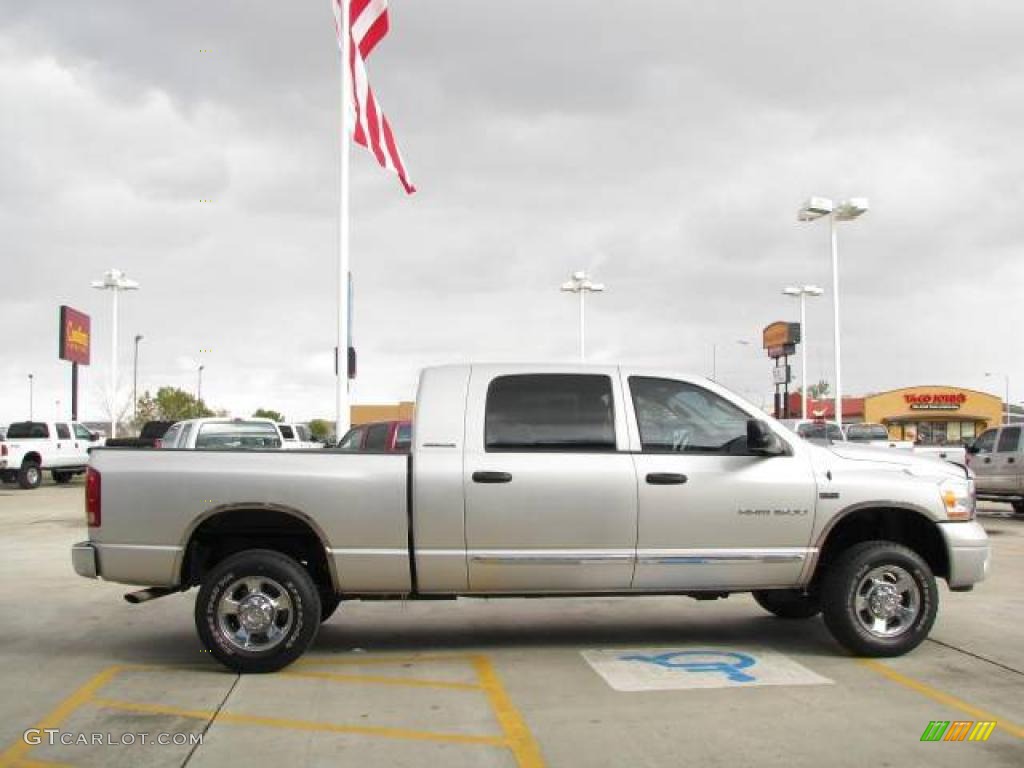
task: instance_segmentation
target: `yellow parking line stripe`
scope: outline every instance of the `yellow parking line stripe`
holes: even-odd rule
[[[325,658],[305,658],[297,660],[289,668],[314,666],[385,665],[424,662],[450,662],[454,661],[471,662],[473,657],[467,654],[435,654],[382,656],[362,657],[354,654],[341,659]]]
[[[340,682],[362,682],[366,683],[401,686],[422,687],[475,691],[483,690],[480,685],[469,683],[413,678],[405,678],[381,676],[309,671],[310,672],[281,672],[279,676],[288,677],[322,679]]]
[[[473,655],[472,660],[477,676],[488,696],[489,701],[507,738],[507,742],[512,750],[520,768],[542,768],[544,764],[539,748],[532,735],[501,683],[497,673],[487,657],[483,655]]]
[[[127,665],[115,665],[100,672],[62,701],[49,713],[33,727],[41,731],[47,729],[56,729],[74,711],[84,704],[90,701],[96,692],[123,670],[133,668]],[[0,755],[0,767],[15,764],[23,760],[25,756],[34,746],[21,739]]]
[[[997,722],[997,727],[1018,738],[1024,739],[1024,727],[1000,717],[986,710],[976,707],[953,696],[900,673],[877,661],[869,659],[861,659],[858,663],[875,671],[889,679],[921,694],[935,701],[959,710],[980,720]]]
[[[233,713],[223,711],[192,710],[96,697],[90,702],[97,706],[125,711],[152,714],[161,714],[235,724],[252,725],[313,732],[324,732],[376,736],[396,739],[430,741],[509,747],[508,741],[504,737],[411,730],[387,727],[346,725]]]

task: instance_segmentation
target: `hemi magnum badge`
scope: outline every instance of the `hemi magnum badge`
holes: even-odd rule
[[[822,492],[818,494],[820,499],[836,499],[840,498],[840,494],[837,492]]]

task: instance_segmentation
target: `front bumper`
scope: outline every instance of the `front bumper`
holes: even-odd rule
[[[950,588],[967,587],[983,580],[988,576],[991,560],[991,548],[987,534],[982,526],[976,521],[970,522],[948,522],[938,524],[946,545],[949,562],[949,575],[947,580]]]
[[[75,571],[78,575],[89,578],[98,578],[97,557],[96,549],[91,542],[80,542],[72,546],[72,563]]]

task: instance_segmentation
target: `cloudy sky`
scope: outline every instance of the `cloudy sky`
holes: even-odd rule
[[[1017,0],[825,3],[793,0],[632,0],[627,4],[588,0],[393,0],[391,34],[374,53],[368,68],[420,192],[411,198],[359,148],[353,154],[353,263],[360,372],[352,394],[358,403],[411,399],[419,366],[465,360],[570,360],[576,354],[576,307],[557,287],[573,269],[586,268],[609,287],[587,305],[590,359],[665,365],[708,375],[715,346],[720,380],[756,400],[771,393],[769,364],[760,348],[760,328],[776,319],[796,319],[797,303],[779,294],[787,281],[817,282],[830,290],[809,309],[810,376],[832,378],[831,284],[827,225],[796,223],[798,204],[809,195],[869,197],[873,210],[841,230],[844,389],[855,394],[914,384],[945,383],[1002,392],[985,370],[1010,374],[1014,400],[1024,399],[1021,303],[1024,298],[1024,9]],[[116,266],[143,285],[122,301],[120,361],[129,388],[132,336],[141,333],[140,388],[196,387],[195,367],[204,363],[204,399],[239,416],[270,406],[295,419],[332,415],[337,224],[339,76],[330,0],[98,0],[88,3],[0,1],[0,423],[27,417],[29,372],[36,376],[36,418],[68,406],[70,368],[57,358],[57,306],[68,303],[93,316],[93,364],[83,373],[83,417],[100,419],[110,356],[110,298],[88,284]]]

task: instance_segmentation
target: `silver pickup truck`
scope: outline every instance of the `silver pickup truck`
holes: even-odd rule
[[[704,599],[751,591],[761,607],[785,619],[807,619],[820,613],[837,641],[859,655],[886,656],[906,653],[924,640],[936,618],[939,576],[954,590],[967,590],[986,576],[990,559],[989,539],[975,519],[975,488],[969,470],[938,460],[847,445],[817,446],[804,441],[742,399],[708,380],[665,371],[608,366],[459,365],[425,369],[420,380],[411,455],[309,451],[93,451],[85,493],[89,540],[73,546],[73,565],[79,575],[149,587],[125,596],[132,603],[199,586],[194,615],[201,641],[222,663],[238,671],[274,671],[301,655],[342,600],[366,598],[431,599],[473,596],[679,594]]]

